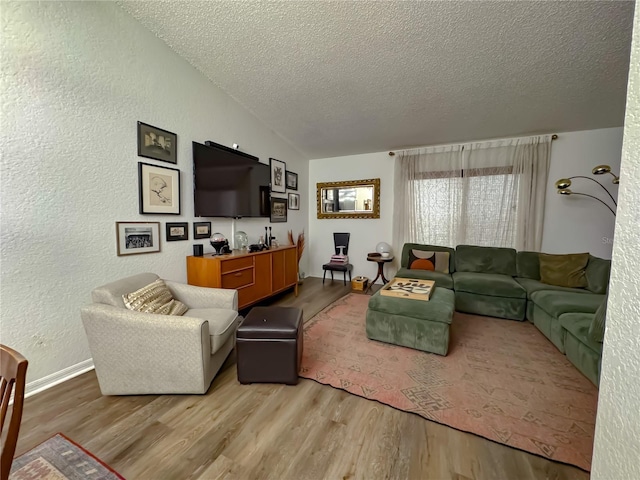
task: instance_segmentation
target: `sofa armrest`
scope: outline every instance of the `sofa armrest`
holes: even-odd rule
[[[208,387],[205,383],[205,370],[211,354],[211,349],[208,320],[189,317],[161,315],[131,311],[122,308],[99,304],[92,304],[81,309],[81,315],[102,393],[106,395],[121,394],[203,393]]]
[[[175,299],[179,300],[190,308],[223,308],[227,309],[238,310],[238,295],[236,290],[204,287],[201,287],[165,280],[165,282]]]

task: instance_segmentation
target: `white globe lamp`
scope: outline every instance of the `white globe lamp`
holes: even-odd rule
[[[388,243],[384,242],[379,242],[376,246],[376,252],[380,253],[382,257],[387,258],[391,255],[391,251],[392,251],[391,247]]]

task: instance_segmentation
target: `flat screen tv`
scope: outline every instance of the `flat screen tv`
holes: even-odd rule
[[[193,141],[194,195],[195,216],[208,217],[268,217],[270,213],[270,169],[268,165],[259,162],[257,157],[211,142],[205,145]]]

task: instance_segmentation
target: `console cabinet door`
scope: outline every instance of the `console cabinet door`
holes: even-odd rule
[[[286,250],[284,251],[274,251],[271,253],[272,263],[272,281],[273,293],[285,288],[285,256]]]
[[[297,249],[288,249],[283,252],[285,256],[285,285],[288,286],[295,285],[298,281],[298,268]]]
[[[259,255],[255,255],[254,259],[255,263],[255,271],[256,275],[254,289],[256,295],[256,299],[261,299],[269,297],[273,291],[272,286],[272,275],[271,254],[261,254]]]

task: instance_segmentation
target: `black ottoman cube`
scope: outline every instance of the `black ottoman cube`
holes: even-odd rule
[[[237,371],[238,381],[243,384],[254,383],[280,383],[294,385],[298,383],[298,373],[300,369],[303,347],[302,310],[297,308],[271,306],[273,307],[256,307],[251,310],[237,330],[236,337]]]

